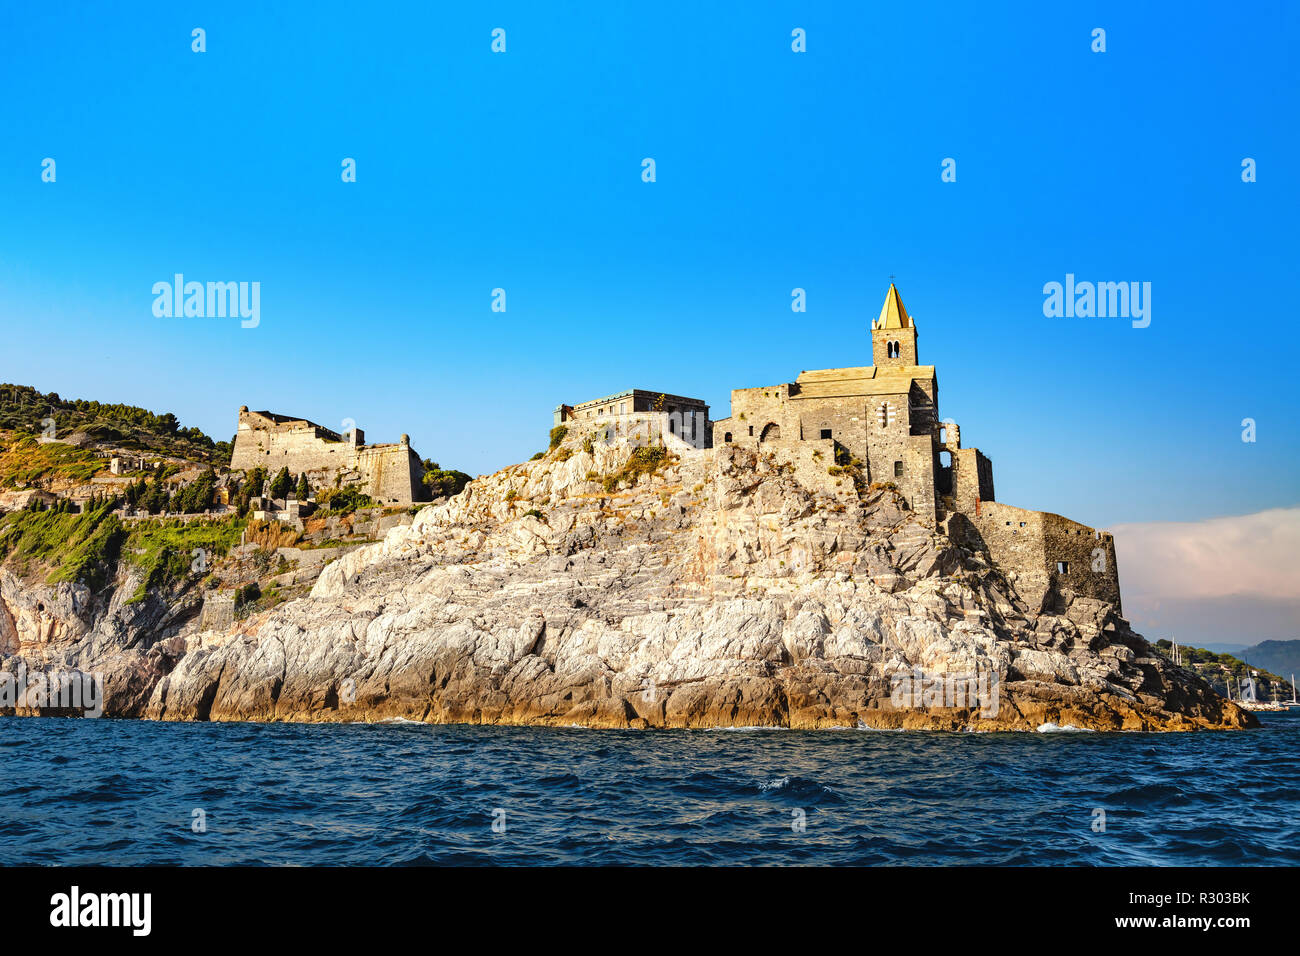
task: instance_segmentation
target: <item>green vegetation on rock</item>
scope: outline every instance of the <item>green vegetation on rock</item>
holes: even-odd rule
[[[42,443],[30,434],[15,433],[6,440],[0,437],[0,487],[15,488],[28,487],[42,479],[85,482],[104,468],[105,462],[89,450],[57,442]]]
[[[94,589],[101,587],[111,578],[126,533],[121,521],[110,513],[117,503],[110,499],[94,509],[80,514],[59,510],[26,509],[0,517],[0,560],[11,562],[22,572],[32,572],[36,567],[47,568],[46,581],[51,584],[66,581],[81,582]]]
[[[424,459],[423,464],[424,470],[423,483],[429,490],[430,498],[453,497],[461,492],[471,479],[469,475],[463,472],[455,470],[443,470],[439,464],[429,459]]]

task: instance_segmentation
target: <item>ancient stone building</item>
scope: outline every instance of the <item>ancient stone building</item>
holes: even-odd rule
[[[712,423],[714,444],[735,443],[758,447],[813,443],[823,449],[826,461],[855,466],[868,482],[893,484],[915,512],[930,523],[976,546],[984,546],[998,563],[1025,576],[1029,593],[1045,598],[1055,588],[1067,588],[1084,595],[1119,603],[1119,588],[1112,536],[1053,514],[1026,511],[995,503],[992,462],[976,448],[962,447],[960,426],[939,418],[937,377],[934,366],[919,364],[918,331],[891,282],[879,318],[871,325],[872,365],[802,372],[793,382],[731,391],[731,416]]]
[[[649,390],[629,389],[615,394],[573,405],[562,404],[554,410],[553,423],[559,425],[569,421],[594,422],[608,421],[616,430],[630,422],[641,422],[651,415],[664,416],[663,430],[701,448],[711,446],[712,429],[709,420],[709,407],[703,400]]]
[[[422,499],[423,467],[421,459],[411,447],[408,436],[403,434],[398,444],[365,445],[363,430],[355,427],[345,436],[306,420],[264,411],[250,412],[247,406],[241,406],[231,465],[232,469],[247,470],[261,466],[273,475],[286,466],[292,474],[306,473],[312,486],[353,486],[379,503],[405,505]]]

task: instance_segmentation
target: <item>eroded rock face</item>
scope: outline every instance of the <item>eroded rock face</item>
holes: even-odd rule
[[[1027,605],[1002,573],[914,519],[889,490],[859,494],[803,451],[761,455],[732,446],[698,452],[670,439],[670,462],[657,473],[606,492],[600,478],[622,470],[632,449],[625,443],[586,445],[576,428],[558,453],[475,480],[456,498],[420,511],[413,523],[325,567],[309,595],[220,632],[200,631],[193,610],[127,607],[113,597],[89,624],[76,604],[94,599],[62,584],[57,612],[33,612],[28,605],[51,588],[22,591],[13,578],[0,578],[0,647],[10,659],[57,659],[110,671],[109,713],[175,720],[370,720],[399,717],[438,722],[575,724],[601,727],[830,726],[993,730],[1037,728],[1045,722],[1113,731],[1251,727],[1255,718],[1214,694],[1199,678],[1159,657],[1107,604],[1062,593],[1050,613]],[[987,689],[978,700],[899,695],[907,679],[944,683],[979,674]]]

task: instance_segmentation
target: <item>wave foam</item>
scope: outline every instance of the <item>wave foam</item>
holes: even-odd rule
[[[1037,727],[1037,732],[1042,733],[1060,733],[1069,732],[1088,733],[1095,732],[1090,728],[1082,728],[1069,724],[1063,726],[1050,722],[1046,722]]]

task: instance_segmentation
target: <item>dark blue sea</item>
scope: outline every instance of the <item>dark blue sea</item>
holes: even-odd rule
[[[851,731],[604,731],[573,729],[454,727],[399,723],[359,725],[168,724],[115,720],[0,718],[0,755],[6,773],[0,800],[0,864],[478,865],[483,864],[904,864],[1291,865],[1300,857],[1300,712],[1259,715],[1264,728],[1253,732],[1177,734],[1025,733],[982,734]]]

